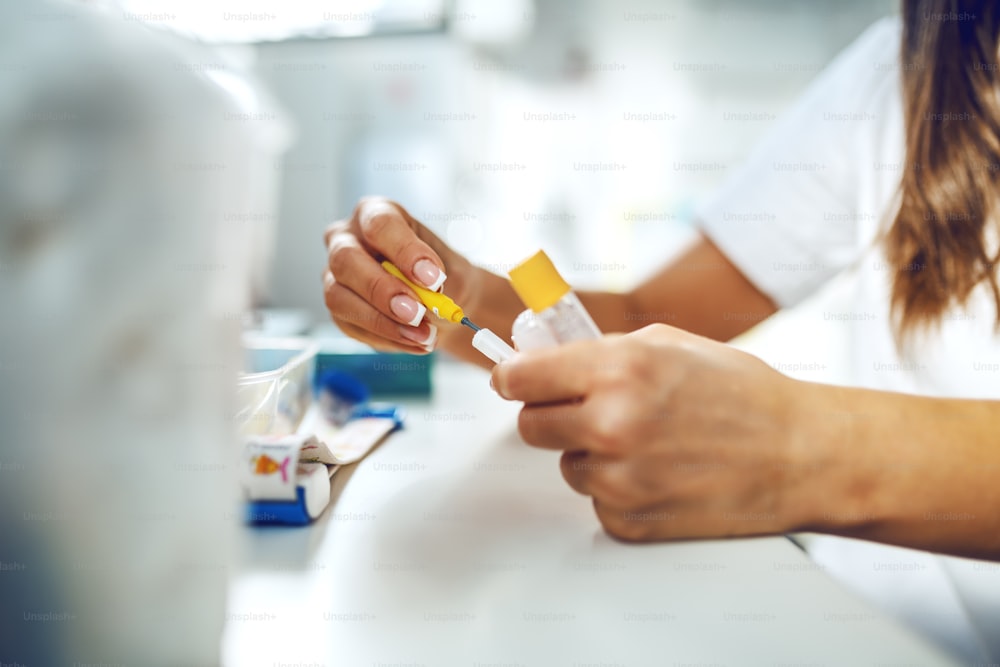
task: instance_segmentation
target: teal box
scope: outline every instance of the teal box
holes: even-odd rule
[[[388,353],[378,352],[360,342],[341,335],[316,337],[320,347],[316,358],[315,377],[320,377],[324,371],[335,370],[351,375],[367,386],[374,398],[400,396],[429,396],[432,390],[431,375],[435,352],[428,355],[413,355],[402,353]]]

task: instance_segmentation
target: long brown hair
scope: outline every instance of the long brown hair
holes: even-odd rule
[[[898,340],[904,340],[911,331],[936,324],[951,306],[964,305],[975,287],[984,282],[991,288],[998,315],[996,326],[1000,331],[1000,289],[997,282],[997,255],[989,252],[986,232],[1000,211],[1000,64],[997,59],[1000,34],[1000,11],[995,0],[902,0],[903,30],[901,69],[904,106],[906,155],[901,185],[899,210],[886,235],[886,254],[889,265],[895,269],[890,301]]]

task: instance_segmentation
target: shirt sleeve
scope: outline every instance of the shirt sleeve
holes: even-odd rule
[[[699,226],[748,279],[783,308],[799,302],[840,271],[859,259],[874,239],[878,223],[886,214],[897,191],[903,157],[903,122],[900,98],[899,55],[901,25],[898,19],[884,19],[871,26],[811,83],[803,95],[781,119],[715,196],[695,210]]]

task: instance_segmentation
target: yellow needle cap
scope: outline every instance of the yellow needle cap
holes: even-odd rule
[[[555,304],[570,291],[570,287],[562,278],[545,252],[540,250],[537,253],[509,271],[509,275],[512,286],[524,304],[535,313],[542,312]]]
[[[433,313],[440,318],[459,324],[465,316],[463,311],[453,300],[441,293],[432,291],[414,283],[404,276],[400,270],[387,260],[382,262],[382,266],[391,274],[403,281],[414,291],[422,303]]]

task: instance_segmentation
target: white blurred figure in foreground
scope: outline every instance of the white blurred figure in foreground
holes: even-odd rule
[[[26,0],[5,0],[0,10],[0,358],[0,662],[30,665],[85,664],[201,665],[218,663],[231,531],[237,520],[231,398],[239,361],[238,316],[247,305],[249,235],[246,229],[224,229],[224,212],[259,208],[261,165],[274,157],[273,149],[233,119],[245,103],[208,78],[180,65],[195,47],[84,8]]]

